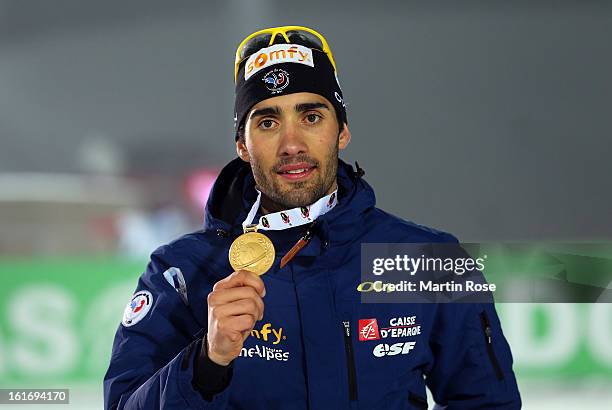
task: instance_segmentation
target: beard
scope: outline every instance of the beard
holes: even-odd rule
[[[257,187],[262,193],[262,206],[271,212],[306,206],[310,205],[327,194],[336,181],[339,146],[337,141],[334,147],[322,163],[304,154],[299,154],[295,156],[281,159],[269,170],[265,170],[257,160],[251,156],[251,167]],[[310,179],[306,181],[290,182],[281,183],[277,171],[283,166],[303,162],[317,168]]]

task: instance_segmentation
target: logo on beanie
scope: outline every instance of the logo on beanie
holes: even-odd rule
[[[334,92],[334,95],[337,101],[341,104],[343,108],[346,108],[346,105],[343,99],[338,92]]]
[[[265,76],[262,79],[266,87],[272,94],[276,94],[280,93],[288,86],[289,82],[289,73],[282,69],[276,68],[263,75]]]
[[[245,81],[249,79],[252,75],[263,69],[272,65],[283,63],[296,63],[314,67],[313,53],[311,49],[300,45],[292,44],[277,44],[260,50],[249,57],[245,64]]]

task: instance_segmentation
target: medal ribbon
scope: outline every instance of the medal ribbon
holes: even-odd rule
[[[330,194],[321,198],[313,204],[308,206],[295,208],[265,215],[260,217],[256,226],[258,230],[281,230],[299,226],[313,222],[320,216],[328,212],[336,206],[337,202],[337,189]],[[258,196],[242,225],[244,229],[252,223],[259,208],[261,199],[261,193],[258,189]]]

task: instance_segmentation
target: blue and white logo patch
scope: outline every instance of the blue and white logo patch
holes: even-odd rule
[[[126,306],[124,312],[122,322],[123,326],[130,327],[136,324],[144,318],[150,310],[153,303],[153,295],[148,291],[144,290],[142,291],[136,292]]]
[[[264,75],[262,79],[267,89],[273,94],[277,94],[282,92],[289,84],[289,73],[283,69],[275,68]]]

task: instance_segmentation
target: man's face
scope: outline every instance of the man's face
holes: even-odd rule
[[[240,157],[251,164],[252,169],[257,186],[279,210],[309,205],[336,189],[337,162],[339,149],[344,149],[350,140],[350,134],[345,124],[340,132],[333,105],[325,98],[314,93],[294,93],[265,100],[255,105],[246,116],[244,141],[237,141],[237,150]]]

